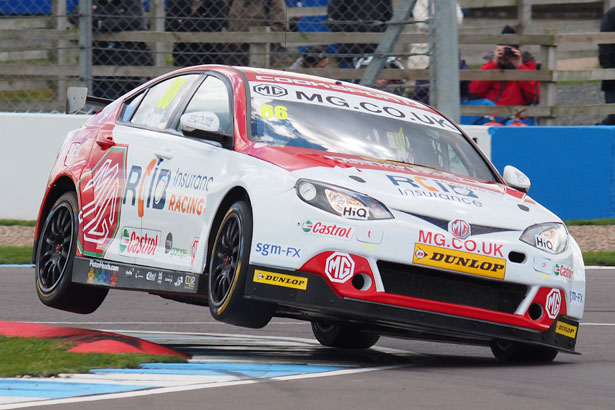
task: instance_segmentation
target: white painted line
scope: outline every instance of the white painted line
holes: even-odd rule
[[[615,326],[615,323],[580,323],[581,326]]]
[[[216,383],[201,383],[192,385],[167,387],[129,392],[90,396],[79,397],[63,399],[57,399],[42,401],[32,401],[21,403],[15,403],[8,405],[0,405],[0,410],[20,408],[86,402],[136,397],[170,393],[205,389],[217,387],[224,387],[251,384],[268,381],[273,379],[278,380],[293,380],[290,375],[277,378],[251,379]],[[387,366],[368,368],[339,370],[328,372],[308,374],[298,378],[310,378],[334,375],[336,376],[375,371],[407,367],[407,365],[396,365],[394,366]]]

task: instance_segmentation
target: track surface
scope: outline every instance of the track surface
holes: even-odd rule
[[[375,348],[361,352],[342,352],[324,348],[315,343],[308,323],[283,319],[275,320],[263,330],[251,330],[229,326],[212,320],[207,308],[182,304],[146,294],[113,290],[98,312],[85,316],[58,311],[42,305],[35,296],[33,268],[0,268],[0,307],[3,320],[38,322],[115,331],[144,338],[188,352],[197,360],[268,364],[334,366],[351,370],[329,373],[329,377],[301,376],[262,380],[258,382],[181,391],[166,390],[164,394],[145,395],[79,403],[51,405],[45,408],[79,409],[87,405],[89,410],[131,409],[166,410],[170,408],[201,408],[286,410],[294,407],[298,410],[335,408],[340,410],[386,408],[421,409],[510,409],[514,408],[559,409],[611,409],[615,408],[615,288],[615,269],[587,270],[586,312],[576,347],[582,356],[560,354],[552,364],[507,366],[496,362],[488,348],[382,338]]]

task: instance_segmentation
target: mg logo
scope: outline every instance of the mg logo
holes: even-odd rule
[[[466,222],[459,219],[449,222],[448,230],[456,237],[462,240],[468,238],[471,234],[471,230],[470,225]]]
[[[552,289],[549,293],[546,298],[546,305],[545,307],[548,317],[552,319],[556,318],[560,310],[561,304],[561,292],[556,289]]]
[[[253,91],[261,95],[271,97],[281,97],[287,95],[288,91],[284,88],[280,86],[271,84],[263,84],[259,85],[255,85],[253,88]]]
[[[343,283],[349,280],[353,276],[355,265],[354,261],[350,255],[346,253],[335,252],[329,256],[326,261],[325,272],[331,282]]]

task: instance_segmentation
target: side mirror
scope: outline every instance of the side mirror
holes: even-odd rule
[[[520,191],[527,193],[530,189],[531,183],[530,179],[520,170],[513,166],[508,165],[504,167],[503,174],[503,178],[506,183],[510,186]]]
[[[180,118],[180,122],[181,130],[187,133],[191,133],[195,131],[202,131],[206,133],[219,133],[220,121],[218,117],[215,113],[206,111],[198,111],[184,114]]]

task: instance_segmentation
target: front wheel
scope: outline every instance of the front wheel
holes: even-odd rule
[[[256,328],[264,327],[271,319],[273,314],[273,305],[244,298],[244,291],[247,278],[252,235],[252,215],[249,205],[244,201],[238,201],[233,204],[227,212],[220,226],[212,249],[209,267],[209,281],[208,300],[211,313],[214,319],[227,323],[245,327]]]
[[[78,226],[77,214],[78,212],[77,197],[75,192],[66,192],[54,204],[47,217],[39,236],[35,257],[35,282],[38,297],[45,305],[70,312],[87,314],[96,310],[104,300],[108,292],[107,288],[96,288],[71,282],[73,265],[77,240]]]
[[[517,342],[498,340],[493,340],[490,345],[493,354],[499,361],[511,363],[528,362],[552,362],[559,352],[555,349],[550,347],[526,344]]]
[[[371,347],[378,341],[380,336],[375,334],[365,332],[355,326],[346,326],[316,321],[312,321],[312,330],[315,337],[322,345],[336,348],[355,349],[366,349]]]

